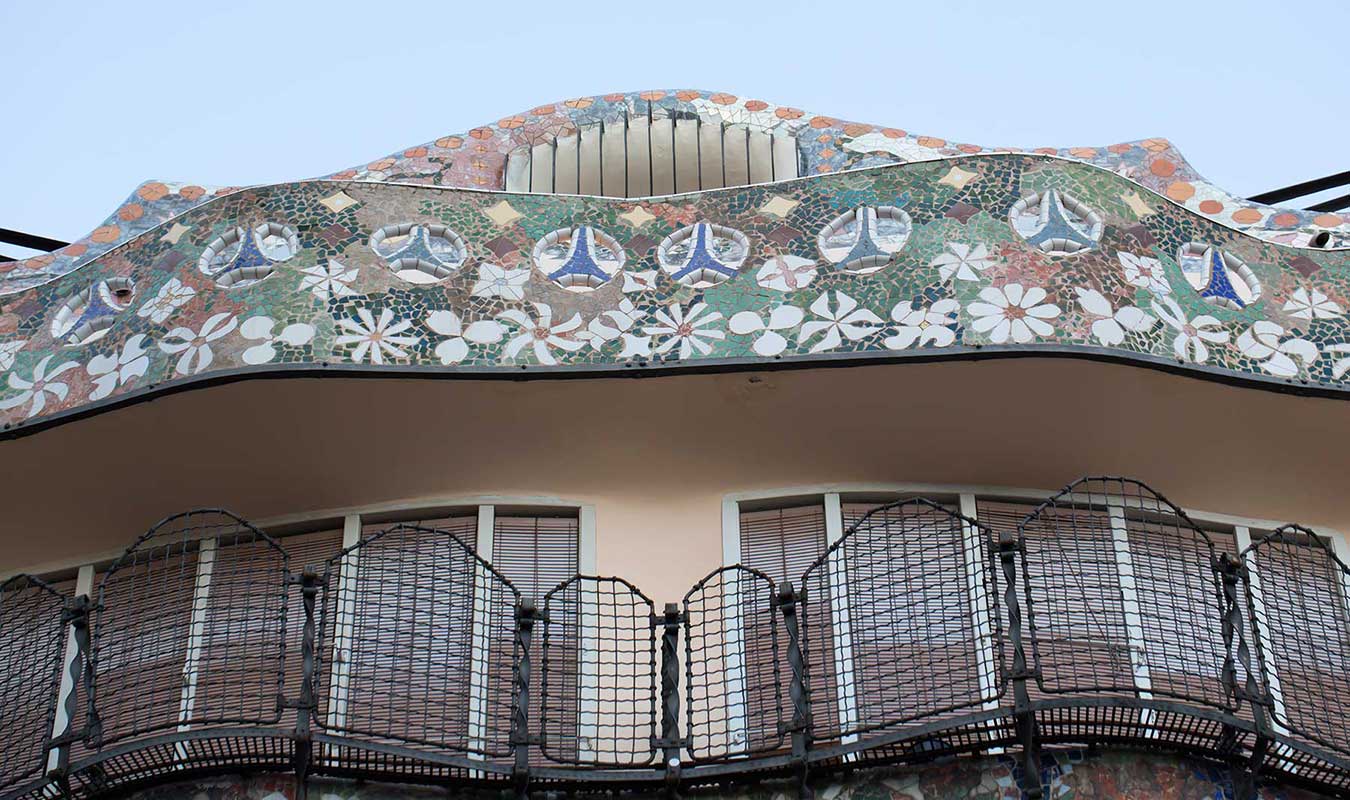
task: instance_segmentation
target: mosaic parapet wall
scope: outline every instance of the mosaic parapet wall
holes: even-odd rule
[[[960,356],[976,353],[1068,353],[1123,359],[1281,388],[1340,393],[1350,388],[1350,252],[1300,249],[1262,241],[1179,207],[1110,171],[1049,156],[995,154],[857,170],[780,183],[641,200],[539,195],[328,181],[277,185],[235,192],[193,209],[69,275],[0,299],[0,419],[9,432],[145,394],[256,371],[374,371],[381,374],[470,375],[633,371]]]
[[[741,126],[793,136],[802,164],[802,175],[819,175],[878,165],[932,160],[1016,150],[960,143],[890,127],[851,122],[726,93],[695,90],[658,90],[579,98],[541,106],[456,135],[449,135],[325,177],[330,180],[403,183],[489,190],[505,188],[508,153],[595,125],[621,125],[632,119],[672,119],[696,117],[714,124]],[[1273,208],[1237,198],[1201,177],[1166,139],[1156,138],[1101,147],[1040,148],[1029,151],[1087,163],[1116,173],[1200,215],[1268,241],[1302,246],[1324,232],[1332,246],[1350,246],[1350,218],[1337,214]],[[240,190],[236,187],[211,187],[189,183],[147,181],[90,234],[52,254],[0,264],[0,295],[30,288],[77,269],[191,208]]]
[[[1229,769],[1173,757],[1119,751],[1089,756],[1075,751],[1046,753],[1041,778],[1045,798],[1070,800],[1074,798],[1180,800],[1236,797]],[[1018,784],[1020,768],[1011,757],[964,759],[936,767],[856,772],[843,781],[817,784],[817,796],[834,800],[1021,800]],[[190,797],[199,800],[294,800],[297,796],[293,776],[251,776],[239,778],[222,778],[162,786],[132,795],[133,800],[166,800]],[[307,797],[325,800],[415,800],[445,796],[445,790],[312,779]],[[749,788],[695,791],[685,796],[742,800],[786,800],[798,796],[795,787],[770,783]],[[1266,786],[1258,789],[1259,800],[1316,800],[1319,796],[1300,790]],[[462,793],[466,797],[498,798],[500,792]]]

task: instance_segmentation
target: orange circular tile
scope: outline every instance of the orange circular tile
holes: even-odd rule
[[[1339,215],[1327,213],[1328,214],[1320,214],[1314,217],[1312,221],[1316,225],[1324,227],[1336,227],[1341,225],[1344,221]]]
[[[556,110],[555,106],[550,104],[537,107],[531,110],[530,114],[537,116],[544,116],[553,114]]]
[[[685,102],[690,102],[700,97],[701,93],[694,90],[683,90],[676,92],[676,98]]]
[[[789,107],[779,107],[775,112],[776,116],[781,119],[788,120],[798,119],[805,114],[802,110]]]
[[[1193,185],[1188,182],[1182,181],[1177,181],[1170,184],[1166,190],[1166,194],[1171,200],[1184,203],[1195,195],[1195,189]]]
[[[1281,227],[1293,227],[1299,225],[1299,216],[1286,212],[1275,215],[1271,221],[1274,226]]]
[[[757,112],[762,111],[768,108],[768,103],[760,100],[747,100],[744,104],[745,109],[752,112]]]
[[[1149,169],[1152,174],[1159,177],[1170,177],[1175,173],[1177,168],[1175,164],[1169,160],[1162,158],[1153,160],[1150,164]]]
[[[592,98],[587,97],[585,98],[576,98],[565,101],[564,105],[570,108],[579,109],[583,109],[591,106],[594,102]]]
[[[420,147],[409,148],[403,152],[403,156],[407,158],[418,158],[426,156],[428,153],[427,147]]]
[[[197,200],[206,194],[205,188],[194,185],[182,186],[177,192],[182,197],[189,200]],[[224,194],[224,191],[220,191],[219,194]]]
[[[916,142],[921,146],[931,148],[940,148],[945,147],[947,143],[946,140],[941,138],[928,136],[919,136]]]
[[[710,96],[709,100],[714,103],[721,105],[729,105],[735,103],[738,98],[734,95],[723,93],[717,93]]]
[[[1208,199],[1201,202],[1198,207],[1201,212],[1208,214],[1218,214],[1222,211],[1224,207],[1222,203],[1212,199]]]
[[[479,140],[485,140],[491,138],[494,134],[491,128],[482,127],[473,129],[469,133],[470,137]]]
[[[447,149],[457,149],[463,145],[463,138],[458,136],[449,136],[440,138],[435,141],[435,146]]]
[[[391,167],[396,163],[394,159],[390,158],[384,158],[372,162],[367,165],[367,168],[372,171],[382,171]]]
[[[1088,159],[1095,157],[1098,151],[1094,148],[1086,147],[1076,147],[1070,149],[1069,152],[1073,157]]]
[[[896,139],[903,138],[907,135],[906,131],[900,129],[888,128],[884,128],[880,133],[887,138]]]
[[[1234,212],[1231,218],[1236,222],[1243,224],[1252,224],[1260,222],[1263,217],[1262,212],[1252,208],[1243,208]]]
[[[816,116],[811,119],[809,123],[811,127],[821,129],[831,127],[835,125],[835,120],[828,117],[820,116]]]
[[[121,231],[119,227],[115,225],[110,225],[97,228],[90,236],[91,240],[98,243],[111,243],[117,241],[121,236]]]
[[[1049,147],[1042,147],[1040,148],[1036,148],[1033,152],[1038,154],[1049,155],[1055,155],[1059,152],[1057,149]]]
[[[844,133],[849,136],[854,137],[861,136],[871,131],[874,127],[866,124],[850,123],[844,127]]]
[[[169,193],[169,189],[164,183],[158,182],[151,182],[144,185],[137,190],[137,196],[148,202],[153,202],[164,197]]]
[[[136,220],[142,217],[144,213],[143,207],[138,204],[128,204],[119,209],[118,215],[121,220],[129,222]]]

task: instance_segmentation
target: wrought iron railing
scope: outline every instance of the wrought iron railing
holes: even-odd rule
[[[297,567],[279,541],[225,511],[198,511],[172,517],[145,534],[99,576],[87,597],[24,575],[0,583],[0,797],[89,797],[213,773],[263,771],[503,788],[517,791],[663,788],[776,778],[793,779],[808,793],[812,777],[835,770],[990,752],[1018,753],[1029,797],[1040,794],[1040,750],[1052,746],[1122,745],[1185,753],[1230,765],[1244,794],[1263,778],[1350,795],[1350,570],[1312,530],[1280,527],[1239,551],[1231,534],[1207,530],[1148,487],[1124,478],[1091,478],[1072,484],[1015,524],[995,530],[938,502],[917,498],[880,506],[860,519],[795,581],[782,584],[744,565],[717,569],[664,609],[622,579],[577,575],[535,599],[522,593],[452,531],[398,524],[367,536],[326,563]]]

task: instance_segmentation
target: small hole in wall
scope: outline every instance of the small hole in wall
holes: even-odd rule
[[[1311,247],[1320,249],[1328,247],[1331,236],[1329,231],[1321,231],[1312,238],[1311,243],[1310,242]]]

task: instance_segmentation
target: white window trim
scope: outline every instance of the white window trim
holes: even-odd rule
[[[218,541],[215,537],[199,540],[188,640],[183,671],[183,686],[181,695],[178,732],[190,731],[189,720],[194,712],[199,673],[199,668],[210,601],[211,582],[216,558]],[[178,742],[175,747],[180,769],[186,767],[188,754],[186,742]]]

